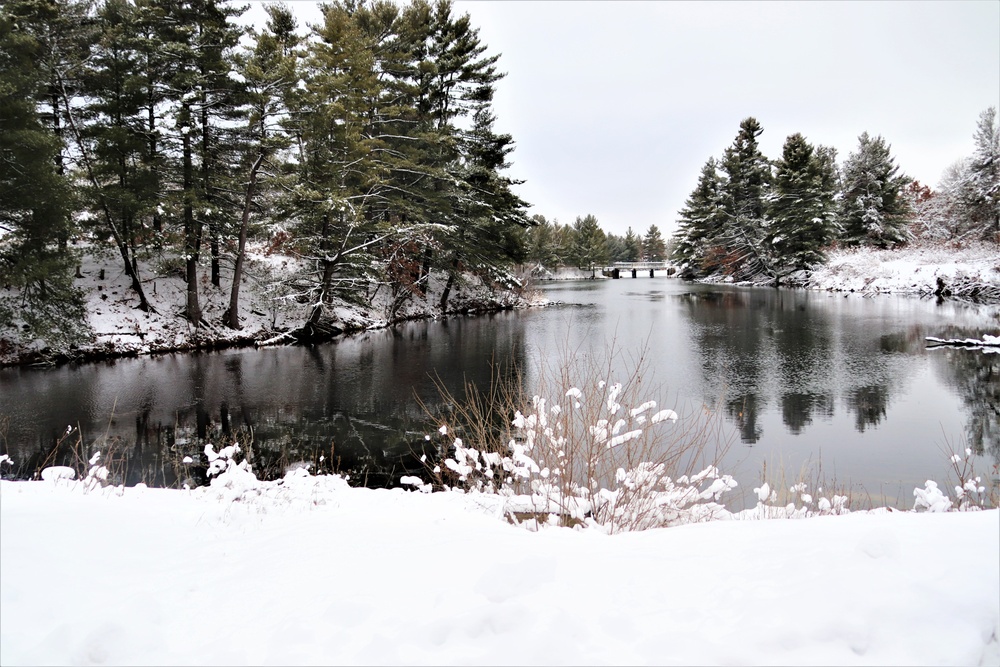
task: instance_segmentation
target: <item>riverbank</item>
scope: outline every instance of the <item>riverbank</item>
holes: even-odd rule
[[[303,273],[301,262],[290,256],[269,253],[264,246],[250,248],[240,291],[240,330],[222,325],[223,315],[229,307],[231,272],[224,270],[220,288],[212,285],[207,270],[200,273],[199,294],[204,323],[196,328],[184,315],[186,284],[178,261],[161,260],[139,264],[139,272],[152,312],[138,310],[139,301],[116,257],[82,250],[79,275],[73,283],[84,295],[86,319],[75,342],[64,344],[42,339],[26,340],[20,329],[0,331],[0,367],[23,364],[51,364],[198,350],[209,350],[293,342],[289,334],[307,322],[313,304],[297,295],[290,279]],[[511,284],[489,284],[469,274],[452,287],[446,313],[441,310],[440,301],[445,281],[442,276],[431,274],[426,292],[392,295],[388,286],[371,283],[354,302],[335,297],[326,308],[322,326],[330,336],[388,327],[399,322],[461,314],[482,313],[544,304],[544,299],[530,290]]]
[[[826,264],[812,271],[804,284],[811,289],[854,292],[866,294],[890,293],[967,299],[989,304],[1000,304],[1000,246],[989,244],[967,244],[959,248],[951,248],[944,245],[917,244],[894,250],[856,249],[839,249],[831,252]]]
[[[896,294],[957,299],[991,305],[1000,304],[1000,246],[986,243],[969,243],[957,248],[942,244],[917,244],[889,250],[866,248],[841,248],[830,250],[826,264],[809,271],[801,271],[784,278],[781,285],[816,290],[866,294]],[[771,285],[773,279],[738,284]],[[724,280],[709,279],[703,282],[733,282]]]
[[[217,486],[189,491],[109,487],[84,494],[79,482],[0,482],[0,664],[600,664],[995,665],[1000,663],[1000,511],[925,513],[877,511],[795,520],[716,521],[620,535],[553,527],[532,533],[501,520],[476,495],[349,488],[339,477],[308,477],[302,472],[236,500],[236,489]]]
[[[0,332],[0,366],[39,363],[44,364],[289,342],[294,339],[284,335],[305,323],[311,305],[297,298],[284,280],[302,269],[294,258],[270,253],[263,246],[250,249],[241,296],[241,328],[236,331],[220,324],[229,302],[229,284],[224,271],[221,289],[212,285],[206,272],[201,276],[200,297],[206,325],[196,328],[183,316],[186,288],[179,266],[164,260],[139,266],[146,294],[155,312],[142,313],[128,280],[113,257],[83,253],[80,275],[74,283],[84,293],[87,312],[82,341],[61,346],[48,340],[24,340],[19,330]],[[827,263],[811,272],[801,272],[786,279],[785,285],[816,290],[873,294],[904,294],[925,297],[966,299],[989,305],[1000,304],[1000,248],[990,244],[969,244],[957,249],[943,245],[916,245],[893,250],[856,249],[831,251]],[[530,284],[566,280],[604,279],[599,273],[571,268],[552,270],[524,267],[519,277],[524,288],[487,283],[470,276],[452,290],[447,313],[442,313],[439,304],[444,280],[432,274],[426,293],[406,295],[397,308],[387,286],[371,284],[356,302],[334,299],[324,320],[325,328],[333,335],[388,327],[402,321],[543,305],[547,302]]]

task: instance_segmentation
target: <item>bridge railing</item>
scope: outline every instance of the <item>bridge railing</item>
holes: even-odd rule
[[[664,270],[670,268],[671,264],[666,261],[649,261],[645,262],[617,262],[603,268],[610,269],[616,268],[625,270],[638,269],[645,269]]]

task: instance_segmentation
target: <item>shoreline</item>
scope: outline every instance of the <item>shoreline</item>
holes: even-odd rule
[[[124,275],[116,273],[114,264],[105,257],[84,255],[77,287],[85,293],[87,342],[61,344],[48,341],[21,341],[17,330],[0,334],[0,368],[85,363],[143,356],[277,345],[325,342],[340,336],[387,328],[410,321],[496,312],[547,305],[548,301],[537,293],[536,286],[565,281],[612,279],[594,271],[569,268],[551,270],[522,267],[517,275],[522,287],[486,283],[468,276],[453,292],[447,310],[442,313],[438,302],[444,281],[433,275],[426,293],[392,297],[381,285],[369,284],[362,298],[352,304],[338,298],[326,307],[321,335],[300,341],[295,334],[307,319],[309,304],[297,303],[292,296],[275,293],[273,285],[295,267],[292,259],[260,253],[253,256],[253,271],[241,288],[242,329],[233,330],[218,324],[228,304],[227,290],[207,285],[201,289],[205,326],[193,327],[180,312],[186,285],[181,278],[148,265],[142,268],[154,312],[142,313]],[[826,265],[790,276],[779,287],[871,296],[882,294],[955,301],[990,307],[1000,306],[1000,247],[984,243],[960,248],[920,245],[894,250],[853,249],[831,251]],[[737,282],[711,277],[692,281],[699,284],[776,287],[772,281]]]

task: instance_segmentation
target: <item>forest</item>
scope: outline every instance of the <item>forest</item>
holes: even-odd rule
[[[527,204],[511,191],[516,182],[503,174],[514,139],[494,130],[493,94],[502,74],[467,16],[456,15],[449,2],[336,2],[325,7],[324,20],[303,38],[288,6],[270,6],[264,29],[243,28],[235,20],[243,11],[214,0],[10,0],[0,10],[0,265],[0,328],[19,323],[34,334],[75,328],[83,317],[80,294],[74,287],[82,245],[111,254],[130,280],[140,310],[152,310],[141,269],[154,259],[186,279],[183,315],[194,327],[203,326],[198,270],[208,269],[212,286],[232,290],[223,326],[240,327],[239,294],[248,238],[266,238],[271,250],[297,257],[308,268],[289,278],[284,293],[311,307],[309,322],[320,327],[331,298],[358,299],[361,285],[385,283],[401,300],[424,290],[431,271],[446,276],[441,298],[442,311],[460,274],[472,273],[490,281],[511,281],[509,266],[523,259]]]
[[[974,135],[976,152],[950,166],[936,192],[908,178],[896,164],[885,138],[862,133],[857,149],[840,165],[835,150],[791,134],[779,159],[764,157],[757,142],[764,128],[748,117],[720,158],[708,158],[678,219],[678,232],[667,240],[657,225],[620,236],[606,232],[590,213],[567,225],[535,214],[514,191],[519,182],[508,174],[515,138],[497,130],[492,98],[503,74],[467,15],[458,15],[449,1],[342,0],[324,6],[323,22],[304,31],[286,5],[269,5],[266,25],[258,29],[239,24],[242,9],[214,0],[7,0],[0,13],[0,331],[20,327],[27,339],[80,333],[86,313],[78,282],[82,255],[100,253],[127,275],[140,312],[156,310],[146,293],[153,271],[185,280],[184,303],[177,313],[194,327],[241,328],[241,292],[250,243],[298,262],[274,293],[307,307],[303,330],[321,337],[334,300],[363,303],[374,284],[392,294],[391,314],[413,297],[427,298],[431,275],[440,276],[435,306],[444,314],[454,290],[468,275],[498,286],[519,287],[516,268],[594,267],[615,262],[670,260],[684,276],[782,284],[823,263],[827,249],[839,246],[895,247],[916,240],[960,242],[1000,240],[1000,142],[995,107],[982,112]],[[202,309],[207,285],[228,292],[228,309],[209,323]]]
[[[669,260],[681,268],[683,278],[719,278],[775,284],[825,263],[827,251],[834,247],[893,248],[916,242],[961,245],[972,242],[1000,243],[1000,135],[995,107],[981,112],[974,135],[975,151],[947,168],[936,191],[906,176],[895,162],[889,143],[882,137],[861,133],[856,150],[838,165],[836,148],[812,144],[798,132],[786,138],[780,159],[764,157],[757,142],[764,129],[755,117],[744,119],[733,142],[719,158],[708,158],[678,218],[678,231],[667,241],[654,223],[641,235],[629,228],[623,237],[604,232],[592,214],[565,225],[534,215],[528,232],[527,257],[535,265],[591,267],[621,262]]]
[[[857,148],[838,166],[835,148],[812,144],[798,132],[786,138],[780,159],[772,160],[762,155],[757,141],[764,129],[754,117],[744,119],[733,143],[720,158],[708,158],[678,218],[679,228],[670,257],[684,267],[683,276],[698,277],[717,275],[776,284],[795,273],[813,268],[825,262],[827,250],[833,246],[891,248],[915,241],[962,243],[978,241],[1000,243],[1000,139],[995,106],[981,112],[974,136],[975,152],[949,167],[936,192],[903,174],[891,154],[891,147],[883,137],[861,133]]]

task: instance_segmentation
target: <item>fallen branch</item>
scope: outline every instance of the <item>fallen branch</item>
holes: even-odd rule
[[[961,347],[972,348],[995,347],[1000,347],[1000,336],[995,336],[984,334],[981,339],[966,338],[962,339],[955,338],[951,339],[945,339],[929,336],[924,339],[928,342],[928,348],[945,347]]]

